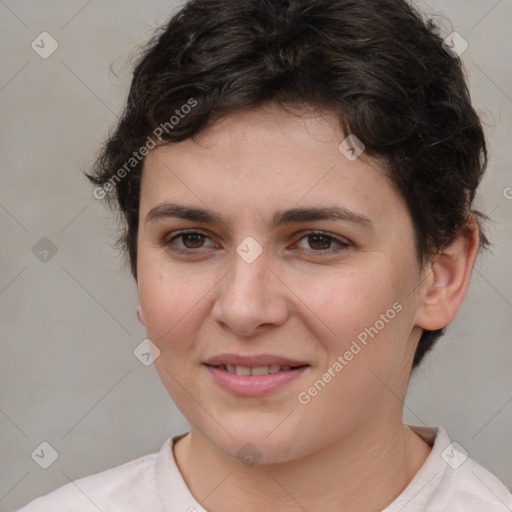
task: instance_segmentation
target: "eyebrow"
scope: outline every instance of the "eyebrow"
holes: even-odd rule
[[[367,228],[373,227],[372,221],[367,217],[363,215],[338,206],[325,206],[323,207],[300,207],[277,211],[273,215],[272,222],[272,226],[275,227],[286,224],[325,220],[339,220],[354,223]],[[153,222],[162,219],[178,218],[196,222],[200,222],[210,224],[225,224],[221,216],[207,209],[172,203],[163,203],[152,208],[146,216],[145,223]]]

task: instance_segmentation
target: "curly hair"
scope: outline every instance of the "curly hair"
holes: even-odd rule
[[[475,215],[480,232],[480,248],[490,245],[481,224],[488,217],[471,208],[476,190],[487,164],[487,148],[481,122],[472,106],[461,60],[443,47],[443,40],[434,22],[424,17],[404,0],[189,0],[154,36],[144,48],[136,63],[127,102],[121,118],[103,146],[88,177],[96,186],[94,197],[105,198],[110,207],[121,215],[123,231],[116,244],[128,255],[133,277],[137,279],[137,238],[141,173],[145,154],[158,143],[178,142],[194,136],[210,124],[232,112],[255,108],[270,100],[285,105],[303,104],[335,113],[345,134],[354,134],[364,143],[366,155],[380,158],[385,164],[385,172],[405,201],[412,220],[418,261],[423,263],[449,245],[466,225],[468,213]],[[413,368],[417,366],[446,328],[423,332],[414,357]]]

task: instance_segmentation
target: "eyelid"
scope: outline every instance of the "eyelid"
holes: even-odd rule
[[[209,236],[206,232],[200,229],[194,228],[190,228],[186,229],[182,229],[168,233],[165,237],[166,241],[168,239],[170,240],[175,238],[181,235],[187,234],[191,234],[196,233],[201,234],[205,236]]]

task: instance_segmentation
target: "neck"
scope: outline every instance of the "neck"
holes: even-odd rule
[[[276,464],[245,466],[239,461],[229,457],[214,448],[198,430],[193,428],[189,434],[178,441],[174,448],[177,465],[189,489],[198,502],[210,512],[258,511],[262,509],[287,511],[312,510],[329,510],[357,512],[378,512],[391,503],[405,488],[424,463],[432,448],[398,419],[384,424],[378,421],[368,421],[365,426],[358,426],[335,443],[327,445],[321,450],[292,461]]]

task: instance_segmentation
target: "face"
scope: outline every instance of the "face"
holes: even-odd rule
[[[351,162],[337,147],[345,138],[332,114],[292,115],[271,104],[264,109],[232,114],[211,126],[195,139],[155,149],[146,157],[141,186],[137,268],[140,315],[148,336],[161,352],[154,363],[165,387],[194,430],[222,452],[234,457],[248,441],[257,447],[263,462],[289,461],[330,446],[357,429],[365,432],[401,418],[401,402],[395,397],[404,395],[420,331],[415,322],[419,301],[416,289],[422,278],[415,251],[412,223],[403,201],[384,174],[382,164],[363,155]],[[212,369],[211,365],[243,363],[234,371],[267,375],[234,375],[227,366]],[[275,368],[264,368],[265,362],[277,364]],[[263,359],[235,359],[264,355]]]

